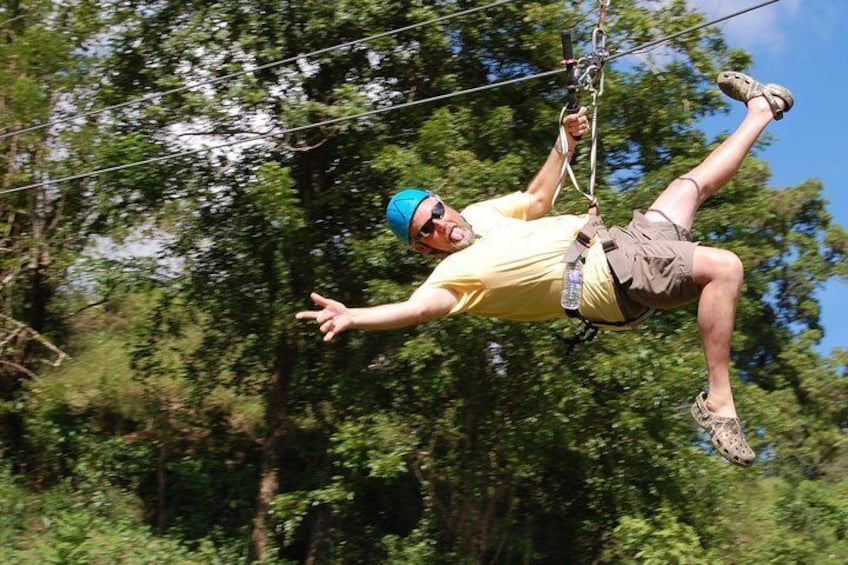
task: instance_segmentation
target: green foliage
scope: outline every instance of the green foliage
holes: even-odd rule
[[[155,536],[141,520],[139,502],[127,493],[101,484],[97,491],[88,491],[85,487],[64,483],[42,493],[35,493],[18,484],[4,465],[0,478],[2,513],[0,525],[0,558],[4,563],[35,564],[105,564],[117,562],[179,564],[239,563],[244,561],[233,551],[225,547],[218,548],[208,540],[198,543],[193,550],[176,540]],[[96,474],[96,468],[89,468]]]
[[[386,536],[382,541],[386,549],[386,563],[403,563],[409,565],[426,565],[440,562],[440,555],[434,539],[425,532],[416,529],[407,536],[403,537],[392,535]]]
[[[405,474],[407,470],[407,458],[413,453],[415,445],[411,443],[408,431],[403,429],[403,424],[393,423],[388,415],[372,414],[356,422],[341,423],[332,438],[335,445],[334,452],[340,456],[343,467],[363,473],[370,477],[386,479]]]
[[[775,520],[782,525],[782,530],[793,537],[801,537],[813,548],[830,548],[842,558],[848,555],[848,544],[846,538],[846,516],[848,516],[848,500],[845,496],[844,478],[840,487],[821,482],[804,481],[796,485],[783,485],[775,509]],[[834,555],[829,558],[838,557]]]
[[[647,565],[674,564],[702,564],[721,563],[722,561],[702,547],[697,533],[689,526],[679,522],[675,514],[667,508],[659,508],[649,519],[626,516],[622,517],[619,526],[615,528],[609,548],[602,557],[606,562],[639,563]]]
[[[339,479],[323,488],[311,491],[292,491],[275,497],[271,506],[271,514],[275,522],[279,523],[287,539],[292,539],[304,520],[314,508],[328,506],[337,511],[353,500],[353,493],[349,492]]]
[[[751,496],[748,500],[739,499],[726,506],[727,514],[722,520],[733,532],[734,540],[725,546],[721,554],[725,561],[749,559],[759,562],[832,563],[842,563],[848,556],[844,521],[847,498],[844,477],[837,482],[804,480],[795,482],[772,479],[749,485],[746,489]]]
[[[0,562],[281,563],[587,563],[846,562],[846,350],[825,359],[814,351],[821,332],[816,292],[830,277],[846,275],[846,229],[831,222],[818,180],[770,191],[768,166],[754,157],[698,217],[696,238],[734,250],[748,271],[734,340],[736,402],[760,459],[745,473],[718,459],[689,421],[688,403],[706,379],[693,308],[663,314],[638,333],[603,335],[590,346],[571,350],[558,338],[570,332],[567,321],[527,326],[463,316],[387,333],[347,333],[327,346],[292,315],[308,306],[312,289],[354,305],[403,300],[433,265],[397,244],[381,222],[385,203],[398,186],[422,186],[459,206],[525,188],[554,142],[563,81],[552,77],[244,145],[242,152],[205,152],[61,185],[51,197],[4,196],[3,239],[2,275],[27,273],[3,291],[5,309],[60,342],[74,359],[49,372],[28,347],[11,349],[36,379],[2,369],[2,454],[11,461],[0,473]],[[1,144],[7,162],[34,164],[2,171],[17,184],[181,152],[195,133],[202,143],[226,142],[555,68],[559,63],[559,28],[573,23],[585,54],[598,3],[520,2],[277,67],[264,64],[480,4],[354,0],[330,2],[100,2],[32,3],[27,14],[2,14],[16,29],[0,43],[0,112],[8,125],[42,121],[60,111],[49,104],[59,92],[72,108],[118,103],[251,68],[258,70],[84,121]],[[694,166],[716,143],[696,128],[698,119],[723,111],[725,101],[710,82],[720,67],[746,68],[750,58],[707,30],[674,41],[653,64],[664,66],[661,82],[647,64],[619,61],[607,68],[601,115],[599,191],[608,223],[627,222],[632,207],[646,207],[667,181]],[[608,45],[622,50],[705,21],[684,2],[647,3],[624,0],[611,4]],[[97,234],[125,241],[138,234],[155,239],[174,272],[152,261],[76,260]],[[557,206],[562,211],[585,209],[578,195],[567,193]],[[577,173],[585,178],[586,155],[578,155]],[[60,145],[49,160],[38,150]]]

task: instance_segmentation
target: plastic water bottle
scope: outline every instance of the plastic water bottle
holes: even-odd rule
[[[583,282],[582,261],[568,262],[563,275],[563,288],[561,306],[567,310],[576,310],[579,308],[581,299]]]

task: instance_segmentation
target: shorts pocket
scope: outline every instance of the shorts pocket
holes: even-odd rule
[[[682,260],[672,253],[664,254],[657,254],[655,249],[653,255],[646,255],[638,254],[633,258],[632,279],[627,294],[632,300],[649,307],[661,309],[669,309],[690,303],[698,298],[699,290],[697,286],[685,272]]]

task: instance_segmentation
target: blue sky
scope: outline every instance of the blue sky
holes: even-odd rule
[[[848,0],[783,0],[720,24],[730,45],[744,49],[753,55],[751,74],[760,80],[784,84],[792,89],[797,105],[782,121],[771,124],[768,131],[777,139],[758,155],[770,164],[773,175],[770,185],[777,188],[791,186],[810,178],[820,179],[824,186],[824,196],[829,202],[828,210],[838,224],[848,228]],[[827,354],[835,347],[848,347],[848,281],[831,281],[820,295],[825,333],[820,350]],[[761,0],[690,0],[690,5],[696,6],[712,19],[757,4]],[[729,116],[722,116],[714,123],[704,124],[708,131],[727,129],[745,112],[741,105]]]

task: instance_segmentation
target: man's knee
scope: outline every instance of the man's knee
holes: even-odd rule
[[[701,247],[696,252],[694,270],[696,280],[701,286],[715,280],[720,280],[727,284],[732,284],[741,288],[744,278],[744,267],[740,258],[734,253],[728,250],[715,248]]]
[[[725,276],[726,277],[741,284],[744,278],[744,267],[740,258],[733,252],[726,250],[721,250],[721,258],[722,270]]]

